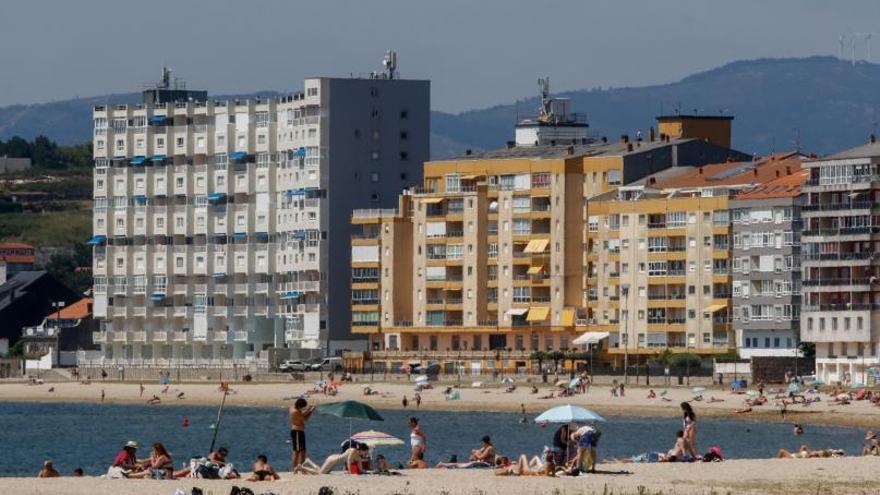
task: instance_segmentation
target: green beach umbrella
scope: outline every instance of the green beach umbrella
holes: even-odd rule
[[[364,419],[376,421],[385,421],[375,409],[368,405],[357,401],[343,401],[333,403],[323,404],[316,406],[315,411],[319,413],[332,415],[341,418],[348,418],[350,421],[350,430],[349,437],[351,437],[352,423],[352,419]]]

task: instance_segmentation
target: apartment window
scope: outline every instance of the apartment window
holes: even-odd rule
[[[178,268],[183,268],[184,266],[184,258],[182,257],[176,257],[175,260],[175,267]]]
[[[177,188],[181,188],[184,187],[184,178],[182,177],[177,177],[175,181],[176,186]]]
[[[157,148],[164,148],[165,146],[165,138],[161,137],[158,137],[156,141],[156,144]]]

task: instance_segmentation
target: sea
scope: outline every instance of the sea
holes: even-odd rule
[[[79,466],[89,475],[103,474],[120,448],[131,439],[141,444],[138,457],[147,457],[153,442],[162,442],[170,452],[177,467],[187,465],[190,457],[205,455],[210,447],[219,408],[206,406],[166,405],[157,406],[65,403],[0,403],[0,476],[35,476],[44,459],[52,459],[57,469],[65,476]],[[307,455],[320,464],[327,455],[339,452],[339,447],[352,431],[378,430],[395,436],[407,442],[404,446],[381,447],[377,449],[394,465],[409,458],[407,417],[417,416],[429,440],[426,458],[431,464],[448,460],[454,455],[465,461],[471,449],[478,448],[483,435],[490,436],[499,453],[511,457],[538,455],[551,442],[556,426],[534,424],[534,415],[523,417],[517,413],[424,411],[412,408],[408,410],[379,410],[385,421],[348,420],[316,413],[307,424]],[[841,448],[851,455],[860,453],[865,432],[854,428],[823,426],[805,426],[803,435],[795,436],[791,424],[698,418],[698,448],[703,453],[711,446],[719,446],[727,458],[768,458],[782,448],[794,450],[804,443],[813,448]],[[242,471],[249,471],[253,458],[264,453],[278,470],[289,470],[290,450],[287,407],[252,407],[226,406],[217,429],[216,447],[228,447],[231,461]],[[662,417],[609,416],[600,424],[599,458],[626,457],[652,451],[665,451],[671,448],[682,422],[678,416]]]

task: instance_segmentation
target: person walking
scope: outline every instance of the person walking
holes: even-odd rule
[[[292,464],[292,471],[296,472],[298,467],[306,461],[306,449],[305,426],[306,422],[311,416],[315,410],[315,406],[309,405],[306,399],[299,397],[290,409],[289,416],[291,430],[292,454],[291,458]]]
[[[680,406],[683,413],[683,428],[687,445],[688,453],[695,459],[697,458],[696,429],[696,417],[691,405],[687,402],[682,402]]]
[[[419,455],[424,455],[427,445],[427,436],[419,425],[418,417],[410,417],[409,420],[411,452],[411,457],[410,462],[416,461],[419,457]]]

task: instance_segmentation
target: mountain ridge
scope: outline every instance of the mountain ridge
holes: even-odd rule
[[[659,113],[722,113],[734,116],[733,146],[745,152],[762,154],[785,149],[801,148],[806,152],[826,154],[863,143],[876,128],[880,113],[880,93],[873,89],[880,86],[880,65],[864,62],[851,63],[828,55],[802,58],[764,58],[736,61],[683,77],[677,81],[653,85],[594,88],[561,92],[555,96],[572,98],[572,111],[587,113],[594,135],[610,137],[646,131]],[[462,154],[468,148],[475,150],[500,147],[512,137],[516,117],[536,111],[539,102],[536,96],[509,103],[455,113],[431,111],[432,157],[439,158]],[[0,108],[0,140],[18,135],[30,139],[42,133],[61,144],[75,144],[91,138],[91,105],[102,103],[137,102],[140,93],[120,93],[26,105],[13,105]],[[279,95],[275,90],[236,95],[211,95],[212,99]]]

